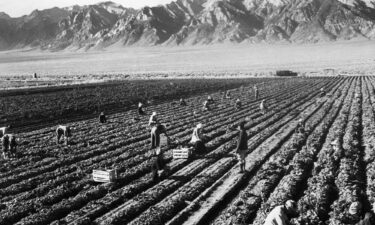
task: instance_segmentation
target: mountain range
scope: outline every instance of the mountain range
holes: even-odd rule
[[[311,43],[344,40],[375,40],[375,0],[177,0],[169,4],[138,9],[127,8],[113,2],[102,2],[94,5],[80,6],[76,5],[64,8],[54,8],[43,10],[35,10],[29,15],[13,18],[0,11],[0,50],[27,48],[46,49],[56,51],[65,49],[72,50],[80,49],[84,50],[126,46],[156,46],[198,45],[226,43]]]

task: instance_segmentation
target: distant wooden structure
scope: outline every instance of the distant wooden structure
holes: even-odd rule
[[[299,74],[298,73],[288,70],[278,70],[280,71],[276,71],[276,76],[285,77],[295,77]]]
[[[325,75],[332,76],[336,74],[335,71],[335,69],[333,69],[327,68],[329,69],[324,69],[323,71]]]

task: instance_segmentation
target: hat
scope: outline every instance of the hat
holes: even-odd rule
[[[297,205],[295,201],[293,200],[287,200],[285,204],[285,208],[289,211],[295,213],[299,210],[297,210]]]
[[[329,144],[334,145],[338,146],[339,145],[339,141],[336,139]]]
[[[353,215],[357,215],[359,214],[362,207],[362,204],[361,203],[357,201],[358,202],[355,202],[351,203],[350,207],[349,208],[349,214]]]
[[[153,112],[152,115],[155,116],[158,114],[155,112]]]
[[[201,123],[197,124],[196,128],[197,127],[199,129],[200,129],[204,126],[202,125],[204,124]]]
[[[297,121],[301,123],[303,122],[303,119],[301,118]]]
[[[242,129],[243,127],[244,129],[245,121],[240,121],[242,122],[239,122],[238,126]]]

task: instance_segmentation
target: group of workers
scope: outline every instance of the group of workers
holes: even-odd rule
[[[14,157],[16,157],[17,149],[16,151],[17,145],[16,136],[13,134],[9,134],[8,132],[11,127],[8,125],[9,126],[1,127],[0,128],[0,135],[2,147],[2,151],[1,158],[6,159]]]
[[[161,137],[163,134],[165,139],[169,142],[166,125],[160,123],[157,117],[157,113],[153,112],[149,119],[148,125],[150,129],[151,137],[151,148],[154,152],[153,156],[155,159],[152,166],[153,174],[153,180],[158,182],[161,173],[165,172],[168,169],[164,160],[164,150],[161,145]],[[264,225],[280,225],[289,224],[288,220],[297,214],[297,208],[296,203],[292,200],[288,200],[282,205],[276,207],[270,212],[265,221]],[[236,151],[239,163],[240,173],[245,172],[245,160],[248,148],[248,137],[245,126],[246,125],[245,121],[241,121],[236,128],[239,131]],[[195,155],[206,154],[206,148],[205,144],[206,138],[204,134],[204,126],[202,123],[198,123],[194,129],[189,143],[193,146]],[[0,137],[2,138],[3,156],[5,158],[7,157],[9,151],[13,156],[15,154],[17,145],[15,135],[8,134],[9,126],[0,128]],[[56,130],[56,143],[60,144],[60,139],[64,139],[66,144],[69,144],[69,139],[72,135],[71,128],[68,126],[59,125]],[[211,96],[208,96],[203,105],[203,111],[210,111],[215,102]],[[298,134],[305,134],[305,125],[303,120],[299,119],[295,132]],[[263,99],[260,104],[259,108],[261,113],[264,114],[267,112],[268,108],[264,99]],[[138,114],[141,116],[146,114],[143,103],[138,103]],[[103,111],[99,116],[99,123],[106,123],[107,119]],[[253,89],[255,99],[258,100],[259,94],[258,88],[254,85]],[[242,105],[240,99],[236,99],[235,104],[235,109],[241,109]],[[326,95],[325,90],[321,88],[319,96],[321,98]],[[179,104],[182,106],[187,106],[185,99],[180,99]],[[225,91],[225,98],[229,99],[231,98],[230,91]],[[366,213],[366,218],[369,217]]]

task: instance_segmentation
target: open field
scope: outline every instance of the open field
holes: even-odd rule
[[[375,117],[374,77],[347,77],[280,79],[270,80],[260,88],[260,99],[266,99],[270,110],[265,114],[259,113],[259,103],[250,92],[252,86],[258,79],[248,80],[244,88],[231,89],[233,98],[240,98],[244,104],[241,110],[233,110],[234,99],[222,99],[222,91],[211,94],[216,101],[214,110],[206,113],[200,111],[206,94],[186,98],[188,106],[184,107],[168,102],[148,106],[149,112],[157,111],[162,122],[167,123],[169,136],[184,146],[190,140],[193,127],[199,122],[204,123],[207,139],[207,151],[203,156],[185,160],[172,160],[172,146],[165,149],[165,158],[170,170],[162,176],[160,182],[152,182],[151,166],[152,160],[149,138],[148,117],[133,121],[134,110],[116,113],[110,116],[108,124],[98,125],[96,118],[69,123],[74,128],[72,144],[68,146],[56,145],[54,137],[54,126],[27,132],[20,132],[19,158],[0,163],[0,224],[36,225],[45,224],[166,224],[170,225],[185,224],[252,224],[261,225],[269,209],[289,199],[297,200],[301,215],[294,220],[294,224],[321,224],[324,220],[334,224],[355,224],[360,217],[348,215],[349,204],[360,200],[364,206],[363,215],[375,201],[375,154],[373,150],[375,126],[373,122]],[[237,131],[228,129],[248,118],[245,127],[249,135],[246,173],[240,173],[235,154]],[[119,181],[106,184],[93,183],[91,176],[92,169],[116,167],[119,171]],[[294,133],[299,117],[306,123],[306,135]],[[331,141],[338,139],[343,147],[331,154]],[[319,90],[323,86],[327,91],[329,97],[318,99]],[[198,116],[194,117],[191,111],[198,111]]]
[[[261,79],[186,79],[140,80],[116,81],[88,84],[77,84],[54,86],[29,88],[22,88],[10,90],[0,90],[0,124],[10,124],[21,129],[26,125],[42,126],[59,123],[66,121],[96,117],[102,111],[110,113],[132,109],[136,109],[138,102],[142,102],[146,105],[151,104],[158,104],[186,97],[196,96],[205,93],[223,91],[229,88],[237,88],[245,84],[252,83],[260,83],[273,81],[276,78],[263,78]],[[133,117],[137,117],[136,112]]]
[[[278,69],[290,69],[300,72],[304,75],[320,75],[323,69],[331,68],[336,69],[337,73],[348,73],[353,75],[373,73],[375,69],[375,42],[367,41],[355,42],[336,42],[320,44],[292,45],[288,44],[271,45],[267,44],[253,45],[244,44],[236,45],[219,45],[188,47],[152,47],[144,48],[138,47],[108,49],[104,51],[76,52],[58,52],[54,53],[35,51],[18,51],[0,52],[0,76],[30,76],[35,72],[44,78],[48,76],[69,79],[85,75],[87,80],[94,75],[99,75],[95,78],[102,79],[101,75],[117,75],[122,79],[126,75],[137,75],[136,78],[168,76],[170,78],[182,76],[186,77],[209,76],[227,76],[231,74],[237,76],[249,75],[254,76],[268,76]]]

